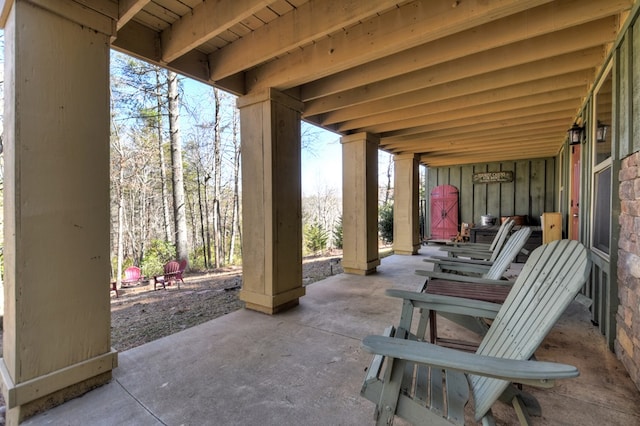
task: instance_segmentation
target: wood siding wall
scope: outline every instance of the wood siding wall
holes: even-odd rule
[[[552,158],[540,159],[510,162],[488,163],[438,168],[428,168],[426,175],[426,194],[430,194],[432,189],[437,186],[446,184],[455,186],[459,189],[460,222],[480,224],[482,214],[491,214],[499,218],[503,216],[524,215],[528,217],[529,225],[540,226],[540,215],[545,212],[557,211],[557,197],[558,189],[556,159]],[[513,182],[504,183],[474,184],[472,179],[475,172],[513,171]],[[426,227],[428,236],[430,227],[429,219],[430,215],[430,205],[427,201]]]
[[[614,119],[613,139],[614,143],[612,186],[612,217],[619,219],[612,222],[611,253],[610,263],[604,270],[609,273],[610,287],[606,288],[601,300],[593,301],[596,306],[604,305],[605,324],[600,326],[610,346],[615,347],[615,352],[624,365],[637,387],[640,388],[640,315],[637,304],[640,299],[640,269],[638,265],[640,260],[640,165],[640,92],[640,34],[639,7],[636,5],[633,12],[631,22],[614,53],[614,97],[613,101]]]

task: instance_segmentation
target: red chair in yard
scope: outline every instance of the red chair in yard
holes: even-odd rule
[[[131,266],[125,269],[124,278],[121,282],[123,286],[132,286],[137,285],[142,283],[145,277],[143,276],[140,268],[135,266]]]
[[[154,290],[156,290],[157,285],[161,284],[165,290],[167,285],[172,285],[173,282],[177,283],[179,290],[181,281],[184,285],[183,277],[183,273],[186,268],[187,264],[187,260],[183,260],[179,262],[175,261],[171,261],[164,265],[164,275],[154,277]]]

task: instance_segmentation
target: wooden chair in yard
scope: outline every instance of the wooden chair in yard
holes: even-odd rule
[[[162,285],[165,290],[167,285],[171,285],[175,282],[180,290],[180,282],[184,283],[183,278],[183,274],[186,268],[187,264],[187,260],[183,260],[179,262],[175,261],[171,261],[164,265],[164,274],[160,276],[154,276],[154,289],[155,291],[158,285]]]
[[[126,268],[124,272],[124,277],[121,281],[121,285],[124,287],[137,285],[142,283],[145,278],[142,274],[140,268],[135,266],[131,266]],[[111,281],[110,285],[111,287],[111,291],[115,291],[116,297],[119,297],[117,285],[117,281]]]
[[[491,244],[475,243],[452,243],[449,245],[441,247],[440,250],[447,252],[449,257],[467,257],[473,259],[495,260],[499,254],[513,227],[515,222],[511,218],[502,223]]]
[[[140,268],[136,266],[131,266],[126,268],[124,272],[124,278],[121,282],[123,286],[132,286],[140,284],[143,282],[145,277],[143,276]]]
[[[375,416],[379,425],[392,423],[395,415],[415,424],[443,425],[448,424],[465,425],[464,408],[472,394],[474,420],[487,425],[496,424],[491,412],[492,405],[499,400],[512,403],[521,424],[530,424],[528,407],[535,407],[535,401],[512,383],[550,388],[556,379],[577,377],[579,373],[575,366],[530,360],[535,351],[587,279],[590,269],[590,259],[584,246],[576,241],[560,240],[542,246],[533,251],[503,305],[475,300],[398,290],[387,290],[387,295],[404,299],[400,322],[397,328],[389,327],[383,336],[368,336],[363,340],[362,347],[375,355],[362,387],[361,394],[376,404]],[[430,311],[465,312],[473,316],[494,318],[492,325],[474,354],[434,345],[423,341]],[[421,309],[416,330],[411,329],[414,309]]]

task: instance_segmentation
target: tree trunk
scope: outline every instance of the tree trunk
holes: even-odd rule
[[[173,188],[174,214],[176,234],[176,249],[178,260],[188,260],[188,242],[187,237],[186,214],[182,157],[181,137],[179,129],[179,117],[178,84],[177,76],[174,72],[168,71],[169,101],[169,127],[172,158],[172,164],[173,172],[172,176]]]
[[[213,89],[215,104],[215,125],[214,148],[214,177],[213,187],[214,191],[213,196],[213,226],[214,238],[215,260],[215,267],[218,268],[224,263],[223,247],[221,225],[220,202],[221,170],[222,165],[220,125],[220,99],[218,89]]]
[[[240,162],[240,145],[238,135],[238,131],[236,110],[233,111],[233,139],[234,151],[233,174],[232,178],[233,182],[232,218],[231,228],[230,243],[228,261],[229,265],[233,263],[235,251],[235,243],[238,236],[236,231],[239,227],[239,184]]]
[[[157,118],[156,123],[158,148],[160,160],[161,186],[162,196],[163,223],[166,241],[173,241],[172,237],[170,221],[170,216],[168,198],[167,180],[166,173],[166,165],[163,146],[162,125],[162,95],[160,73],[160,68],[156,66],[154,68],[156,79],[156,92]]]
[[[389,162],[388,162],[386,174],[387,180],[384,205],[386,205],[389,203],[391,188],[391,179],[392,171],[393,157],[389,156]]]
[[[202,244],[203,256],[205,269],[209,269],[209,260],[207,256],[207,245],[205,237],[205,227],[203,213],[203,206],[201,192],[200,169],[198,164],[196,167],[197,190],[198,192],[198,202],[200,218],[200,223]]]

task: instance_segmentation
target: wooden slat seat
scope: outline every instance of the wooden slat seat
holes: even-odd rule
[[[454,297],[460,297],[502,304],[506,299],[511,289],[511,285],[503,285],[505,286],[491,284],[469,283],[445,280],[434,280],[426,287],[425,292],[431,294],[435,294]]]

